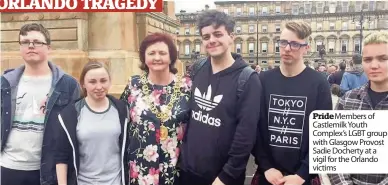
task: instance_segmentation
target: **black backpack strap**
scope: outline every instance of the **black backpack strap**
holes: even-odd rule
[[[195,76],[204,65],[206,63],[207,59],[208,58],[203,58],[195,62],[192,66],[191,70],[189,74],[192,79],[194,79]]]
[[[242,71],[239,76],[238,81],[237,96],[239,99],[244,90],[245,84],[249,79],[251,75],[255,72],[250,66],[246,66]]]

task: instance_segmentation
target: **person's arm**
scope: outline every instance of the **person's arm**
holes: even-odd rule
[[[68,165],[66,164],[62,164],[62,163],[60,164],[56,164],[56,169],[57,175],[58,185],[67,185],[67,173]]]
[[[54,129],[53,131],[55,135],[55,141],[53,149],[53,153],[56,166],[56,171],[57,175],[58,185],[67,185],[67,174],[68,164],[72,159],[72,148],[68,139],[68,138],[67,134],[63,128],[64,124],[62,119],[61,114],[58,114],[58,118],[56,122],[52,123]]]
[[[244,175],[249,157],[256,140],[257,127],[260,115],[260,96],[262,96],[262,87],[257,73],[253,73],[245,85],[244,91],[238,101],[238,109],[237,117],[238,123],[230,149],[228,153],[229,154],[229,158],[218,177],[224,184],[229,185],[233,185],[238,178]]]
[[[328,174],[328,176],[332,185],[352,185],[354,184],[352,180],[351,179],[351,175],[349,174]]]
[[[334,74],[329,75],[328,80],[329,84],[331,85],[335,83],[335,78],[336,74],[335,76],[336,73],[332,73]]]
[[[346,93],[346,92],[350,90],[350,88],[348,76],[346,72],[343,76],[343,78],[342,78],[340,86],[341,96]]]

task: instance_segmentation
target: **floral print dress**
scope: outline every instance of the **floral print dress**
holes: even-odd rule
[[[163,86],[153,84],[147,79],[145,83],[143,77],[143,83],[140,76],[133,76],[120,98],[129,104],[130,124],[128,125],[129,129],[129,146],[128,153],[130,176],[130,185],[177,185],[179,170],[177,167],[177,163],[180,152],[180,146],[183,139],[184,127],[189,119],[189,101],[192,82],[189,78],[184,77],[180,80],[174,79],[169,85]],[[161,127],[161,121],[155,114],[148,103],[147,98],[152,102],[158,111],[166,109],[172,97],[174,90],[179,88],[181,92],[172,107],[169,113],[170,118]],[[149,94],[145,93],[142,87],[144,84],[148,86]],[[179,87],[175,87],[175,83],[179,83]],[[162,130],[166,128],[167,132]]]

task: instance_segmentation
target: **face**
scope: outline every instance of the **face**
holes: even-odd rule
[[[97,101],[100,100],[104,99],[107,93],[111,86],[111,83],[109,75],[105,68],[96,68],[98,69],[93,69],[88,71],[85,75],[84,81],[83,88],[85,88],[87,93],[87,96]]]
[[[309,50],[310,46],[305,44],[307,43],[303,39],[299,39],[295,33],[287,29],[284,29],[281,34],[280,39],[280,43],[279,41],[281,60],[282,64],[287,65],[291,65],[299,62],[303,62],[303,55],[307,54],[308,49]],[[289,42],[290,44],[286,43]]]
[[[370,44],[372,45],[368,45],[364,46],[363,51],[363,63],[362,61],[364,72],[367,74],[368,78],[371,82],[378,83],[388,83],[388,44]]]
[[[43,34],[37,31],[30,31],[29,33],[28,31],[26,36],[20,35],[20,51],[23,58],[26,63],[33,64],[41,63],[47,60],[50,49],[50,46],[47,45],[46,40]]]
[[[170,58],[168,45],[163,42],[159,42],[153,44],[149,46],[148,47],[145,52],[145,62],[148,68],[149,68],[149,72],[157,72],[169,70],[169,66],[171,62]]]
[[[323,72],[326,71],[326,67],[324,66],[319,66],[318,70],[319,72]]]
[[[328,70],[329,73],[331,74],[335,72],[336,71],[336,67],[334,66],[330,66]]]
[[[257,66],[255,70],[256,72],[260,72],[261,71],[261,67],[259,66]]]
[[[226,29],[223,25],[216,28],[212,25],[204,27],[201,31],[202,33],[202,43],[207,52],[210,56],[214,58],[218,58],[224,56],[229,53],[230,53],[230,47],[233,42],[233,34],[228,34],[228,33]]]

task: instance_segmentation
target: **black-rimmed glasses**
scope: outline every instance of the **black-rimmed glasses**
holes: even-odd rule
[[[290,49],[293,50],[299,50],[301,47],[309,45],[307,43],[303,44],[293,41],[289,42],[286,40],[278,40],[279,47],[286,48],[288,44],[289,46],[290,44]]]
[[[32,42],[32,45],[35,47],[43,47],[41,46],[46,45],[48,44],[43,42],[37,41],[32,41],[34,42],[26,41],[20,41],[19,44],[24,47],[29,47]]]

